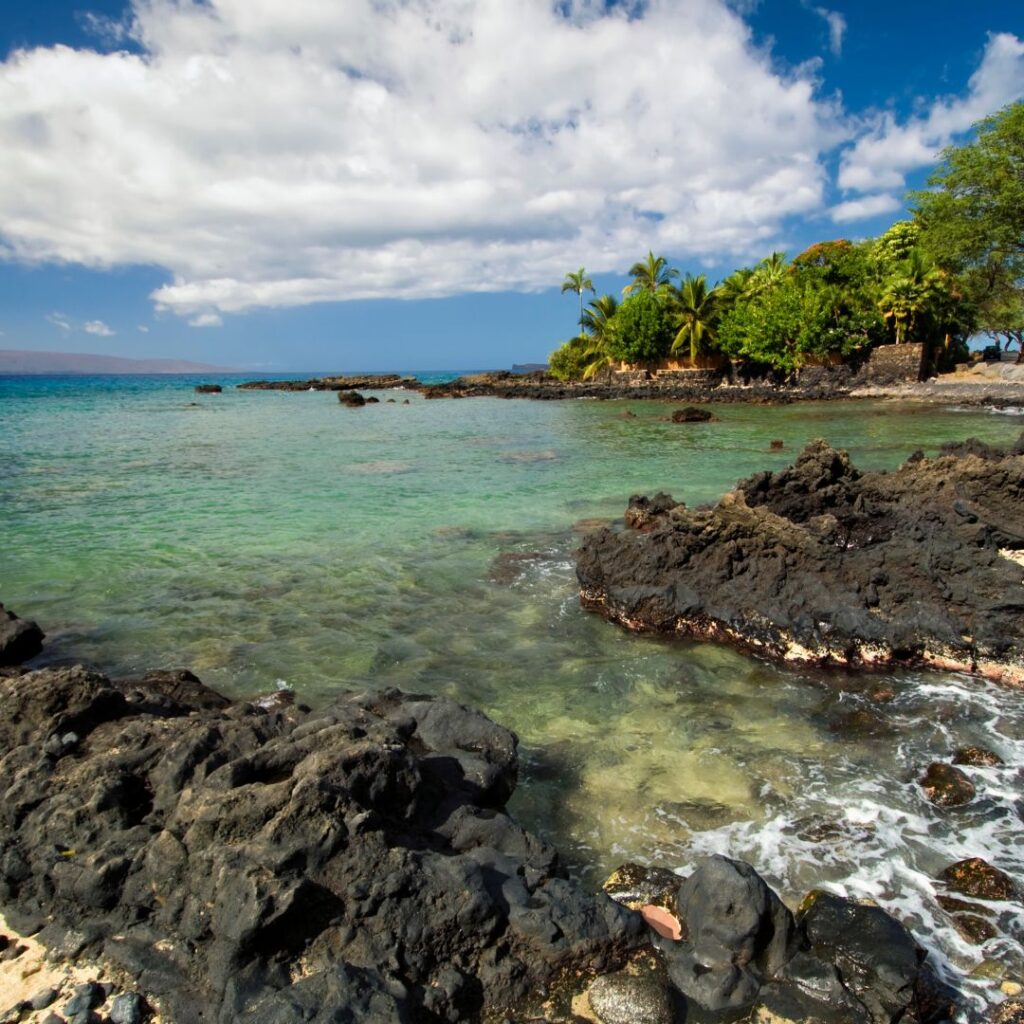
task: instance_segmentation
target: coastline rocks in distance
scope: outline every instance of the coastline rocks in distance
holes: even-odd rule
[[[576,560],[582,604],[633,630],[662,632],[732,643],[771,659],[800,663],[876,668],[899,664],[973,672],[1010,684],[1024,685],[1024,596],[1019,559],[1024,547],[1024,455],[995,450],[912,459],[894,472],[860,472],[846,454],[816,440],[787,469],[753,475],[711,508],[651,508],[642,531],[605,529],[584,535]],[[629,514],[641,505],[634,497]]]
[[[222,393],[223,389],[221,385],[217,384],[201,384],[195,386],[194,390],[196,393],[207,394],[217,394]]]
[[[238,389],[251,390],[321,391],[338,391],[364,389],[373,390],[406,389],[418,389],[422,386],[416,377],[405,377],[395,374],[376,375],[333,376],[303,380],[249,381],[237,385]]]
[[[551,847],[516,824],[503,809],[517,782],[517,739],[512,733],[450,700],[398,693],[342,694],[326,709],[311,711],[295,704],[230,703],[187,673],[157,673],[120,683],[75,666],[47,669],[0,681],[0,756],[5,786],[0,806],[0,900],[13,927],[38,929],[41,943],[105,960],[155,1000],[174,1024],[231,1024],[238,1021],[471,1021],[506,1008],[526,1009],[531,1000],[587,974],[616,971],[647,938],[641,918],[605,896],[584,894],[565,876]]]
[[[0,602],[0,666],[11,666],[18,665],[34,657],[41,652],[45,635],[41,629],[34,621],[22,619],[7,609]]]

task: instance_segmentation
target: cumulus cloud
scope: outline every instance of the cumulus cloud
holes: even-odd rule
[[[152,295],[157,306],[205,327],[236,311],[341,299],[445,296],[464,292],[543,289],[583,262],[591,272],[622,271],[648,249],[699,262],[756,256],[781,241],[788,218],[824,212],[829,181],[824,156],[852,135],[838,102],[821,98],[813,63],[783,74],[753,39],[736,0],[649,0],[612,6],[596,0],[522,0],[515,4],[477,0],[292,0],[288,4],[233,0],[134,0],[124,21],[102,25],[111,53],[57,46],[13,52],[0,66],[0,259],[107,267],[139,264],[164,268],[170,280]],[[1013,37],[994,37],[963,111],[951,100],[946,118],[937,110],[927,132],[909,132],[903,163],[917,159],[988,97],[1005,93],[1005,68],[992,70]],[[876,155],[903,130],[880,119],[844,162],[845,188],[882,192],[902,164]],[[835,49],[842,45],[842,25],[822,7]]]
[[[105,337],[113,336],[116,332],[101,320],[93,320],[85,323],[83,328],[86,333],[98,336]]]
[[[880,194],[867,196],[845,201],[831,208],[829,214],[832,220],[837,223],[846,223],[860,220],[896,211],[902,207],[901,200],[890,194]]]
[[[738,13],[722,0],[655,0],[631,9],[582,0],[557,8],[548,0],[504,4],[475,0],[292,0],[287,5],[235,0],[136,0],[122,31],[134,51],[101,53],[58,46],[13,53],[0,68],[0,250],[21,261],[65,261],[95,267],[142,263],[167,268],[172,280],[153,294],[158,306],[191,318],[251,309],[348,298],[442,296],[470,290],[542,289],[582,261],[593,272],[622,270],[649,248],[695,259],[754,254],[778,238],[787,217],[821,209],[827,176],[820,155],[839,141],[833,106],[817,98],[813,74],[779,74]]]
[[[222,319],[220,315],[213,313],[202,313],[188,320],[190,326],[199,328],[218,327],[222,325]]]
[[[943,98],[933,103],[925,114],[900,123],[890,112],[879,115],[852,148],[843,155],[838,180],[840,188],[861,192],[902,189],[907,172],[933,164],[942,148],[980,119],[1008,104],[1024,97],[1024,41],[1009,33],[990,34],[980,65],[970,79],[967,95],[955,98]]]

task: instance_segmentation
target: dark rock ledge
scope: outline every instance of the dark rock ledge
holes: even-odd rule
[[[171,1024],[322,1021],[477,1020],[485,1012],[537,1002],[565,973],[615,968],[645,935],[642,918],[603,895],[584,895],[565,878],[553,849],[521,828],[501,810],[516,784],[515,735],[452,701],[397,693],[345,694],[324,711],[227,702],[185,672],[117,683],[77,666],[0,679],[0,903],[13,927],[35,932],[46,945],[102,957],[159,1002]]]
[[[927,460],[918,452],[895,472],[859,472],[847,455],[822,441],[812,442],[789,468],[744,479],[715,506],[689,509],[665,495],[631,499],[624,529],[607,528],[585,534],[576,561],[582,604],[631,629],[656,631],[732,643],[769,658],[791,662],[873,668],[902,664],[972,672],[1012,685],[1024,685],[1024,435],[1010,452],[974,440],[945,447],[939,457]]]
[[[61,1008],[69,1024],[142,1024],[154,1003],[164,1024],[437,1024],[460,1021],[577,1023],[580,1009],[602,1024],[806,1021],[835,1024],[938,1024],[953,1016],[958,994],[939,981],[910,933],[881,909],[821,892],[810,895],[795,917],[748,864],[721,857],[706,858],[686,881],[663,870],[623,866],[599,894],[586,893],[567,879],[552,848],[517,825],[503,809],[517,782],[517,737],[484,716],[445,699],[390,691],[341,694],[331,706],[314,712],[282,696],[232,703],[184,670],[115,681],[80,667],[8,671],[0,680],[0,906],[13,929],[33,935],[59,959],[100,964],[116,984],[86,983]],[[1005,890],[1001,873],[978,859],[950,867],[950,885],[980,899]],[[57,995],[50,991],[0,1012],[3,1022],[35,1023]],[[644,924],[674,914],[676,939]]]

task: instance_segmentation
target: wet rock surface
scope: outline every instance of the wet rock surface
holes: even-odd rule
[[[665,959],[669,980],[686,1002],[686,1020],[817,1021],[823,1024],[892,1024],[929,1024],[945,1019],[953,1010],[957,995],[934,976],[921,949],[901,924],[881,909],[822,892],[812,893],[796,918],[748,864],[715,855],[702,861],[678,893],[678,909],[689,937],[681,941],[655,940]]]
[[[217,384],[201,384],[195,386],[194,391],[201,394],[217,394],[222,393],[223,389],[221,385]]]
[[[689,423],[712,422],[716,420],[713,414],[707,410],[692,406],[686,407],[673,411],[670,417],[671,422],[676,423]]]
[[[119,683],[77,667],[43,670],[0,680],[0,900],[14,928],[37,930],[44,945],[67,956],[100,957],[157,1001],[174,1024],[316,1021],[476,1020],[486,1010],[525,1006],[569,971],[611,972],[645,937],[641,918],[603,895],[585,895],[564,877],[553,849],[517,825],[502,809],[516,784],[516,737],[481,715],[446,700],[389,692],[341,695],[331,707],[314,712],[292,704],[228,703],[186,673],[161,673]],[[129,1021],[134,1010],[124,1002],[117,1013]]]
[[[576,560],[583,604],[632,629],[662,632],[732,643],[767,657],[801,663],[881,668],[896,664],[974,671],[1008,683],[1024,684],[1024,594],[1019,563],[1006,556],[1024,550],[1024,456],[997,450],[912,459],[895,472],[859,472],[844,453],[821,441],[810,443],[792,466],[775,473],[763,472],[741,482],[715,506],[694,509],[645,506],[643,531],[606,529],[585,535]]]
[[[972,898],[997,901],[1021,899],[1021,893],[1015,881],[999,868],[995,867],[978,856],[957,862],[944,869],[939,878],[947,884],[950,891]]]
[[[338,399],[341,404],[351,407],[361,407],[367,405],[367,400],[362,394],[357,391],[349,390],[338,390]]]
[[[32,658],[42,650],[44,633],[35,622],[20,618],[0,604],[0,666],[11,666],[18,665]]]
[[[936,762],[929,765],[919,783],[927,799],[936,806],[955,807],[969,803],[976,795],[975,787],[966,774],[955,766]]]

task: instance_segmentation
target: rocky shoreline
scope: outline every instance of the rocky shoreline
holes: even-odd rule
[[[295,704],[289,692],[233,703],[182,670],[116,681],[80,666],[36,669],[8,665],[0,674],[0,908],[17,934],[2,941],[24,954],[16,935],[32,935],[65,970],[66,981],[0,1009],[2,1023],[135,1024],[160,1018],[167,1024],[423,1021],[596,1022],[600,1024],[812,1020],[827,1024],[939,1024],[955,1015],[958,999],[905,928],[879,907],[816,891],[793,913],[747,864],[718,856],[703,859],[687,880],[665,870],[626,864],[595,894],[568,879],[553,848],[518,825],[504,809],[517,781],[517,737],[480,714],[446,699],[385,691],[342,694],[318,711]],[[948,886],[980,899],[1020,899],[1015,882],[981,862],[949,866]],[[8,613],[12,636],[35,626]]]
[[[955,374],[917,383],[868,375],[845,366],[805,368],[790,380],[732,379],[711,373],[656,376],[647,374],[620,375],[592,381],[561,381],[542,371],[523,373],[497,371],[461,377],[446,383],[426,384],[413,377],[391,375],[339,376],[304,380],[252,381],[237,385],[242,390],[324,391],[393,390],[417,391],[426,399],[483,397],[534,400],[653,400],[706,403],[786,404],[807,401],[883,399],[929,403],[954,403],[966,406],[1024,407],[1024,380]]]
[[[1024,686],[1024,434],[1012,451],[999,450],[977,441],[946,445],[940,457],[926,460],[919,451],[895,472],[860,473],[845,454],[820,441],[811,443],[792,466],[775,473],[761,473],[741,482],[715,506],[691,509],[664,494],[631,499],[624,530],[607,528],[585,535],[578,555],[577,570],[582,604],[629,628],[731,643],[770,659],[795,663],[875,669],[905,664],[976,673],[1011,685]]]

